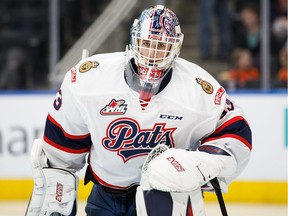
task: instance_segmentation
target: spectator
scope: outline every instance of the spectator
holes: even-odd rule
[[[8,50],[6,60],[2,69],[0,76],[0,89],[4,90],[21,89],[25,89],[27,84],[27,78],[26,76],[27,68],[25,64],[25,56],[24,52],[21,48],[17,47],[14,47]]]
[[[276,19],[280,17],[287,17],[287,0],[271,0],[271,20],[272,22]]]
[[[287,88],[288,78],[287,63],[287,59],[288,55],[287,52],[287,48],[286,46],[282,48],[279,54],[279,60],[280,66],[273,84],[274,89],[275,88]]]
[[[211,58],[212,36],[212,32],[211,28],[214,12],[217,17],[218,25],[218,38],[219,40],[218,55],[217,55],[219,59],[227,59],[230,53],[230,49],[231,45],[230,44],[231,40],[230,29],[230,17],[229,4],[228,0],[199,0],[200,6],[199,20],[200,32],[200,47],[201,57],[203,60]]]
[[[236,32],[234,32],[234,41],[235,47],[233,48],[238,48],[247,49],[251,52],[253,59],[253,64],[257,66],[259,69],[260,63],[259,64],[260,54],[260,38],[261,32],[259,16],[259,9],[257,5],[253,4],[245,4],[240,11],[240,25],[236,30]]]
[[[271,46],[273,55],[275,55],[277,59],[280,51],[285,44],[287,40],[287,26],[288,22],[287,17],[287,0],[278,0],[273,2],[271,6],[271,26],[272,32],[271,36],[272,38],[272,42]]]
[[[249,88],[259,88],[260,86],[260,73],[258,68],[253,65],[252,57],[251,52],[247,49],[242,49],[238,48],[233,51],[232,58],[233,65],[231,69],[230,70],[226,72],[222,72],[219,77],[219,78],[223,84],[223,85],[227,85],[227,88],[233,89],[234,88],[238,89]]]
[[[234,11],[237,13],[239,13],[243,7],[247,5],[248,4],[258,5],[259,7],[260,3],[260,0],[234,0],[233,5]],[[274,1],[276,0],[272,0],[270,1]]]

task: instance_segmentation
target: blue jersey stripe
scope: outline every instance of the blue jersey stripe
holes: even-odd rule
[[[236,117],[233,119],[235,120],[234,122],[232,118],[228,124],[225,124],[218,129],[212,134],[203,140],[202,143],[208,142],[209,140],[214,139],[227,137],[236,138],[238,137],[241,142],[242,142],[251,149],[252,149],[252,135],[251,130],[245,119]]]
[[[81,150],[85,152],[86,151],[91,147],[92,143],[90,134],[85,135],[81,136],[75,136],[67,135],[59,125],[60,124],[56,124],[50,120],[49,116],[46,121],[45,129],[44,134],[44,139],[50,144],[54,146],[55,147],[60,148],[63,150],[70,152],[69,150],[71,150],[71,152],[81,152]]]

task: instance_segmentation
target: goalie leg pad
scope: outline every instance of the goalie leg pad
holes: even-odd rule
[[[75,175],[67,170],[55,168],[42,168],[43,175],[42,184],[40,185],[35,183],[32,195],[27,211],[26,216],[35,216],[33,215],[49,216],[54,213],[58,213],[62,215],[70,215],[72,211],[74,203],[77,197],[78,180],[78,176]],[[39,189],[39,185],[41,188],[41,194],[35,194]],[[39,206],[39,202],[43,204]],[[34,199],[36,195],[37,199]],[[38,208],[33,208],[36,206]]]
[[[186,215],[201,216],[205,216],[205,211],[203,198],[201,189],[195,190],[191,192],[166,192],[155,190],[150,190],[144,189],[140,185],[137,189],[136,198],[136,207],[138,216],[148,216],[169,215],[173,216]]]
[[[25,215],[28,216],[39,216],[43,204],[45,189],[45,180],[42,168],[44,167],[48,167],[48,161],[46,156],[43,150],[43,146],[41,140],[42,139],[35,139],[32,146],[31,153],[31,161],[33,176],[34,182],[34,186],[32,194],[30,198],[28,206]]]

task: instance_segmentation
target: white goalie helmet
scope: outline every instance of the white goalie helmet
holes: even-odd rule
[[[161,5],[156,5],[156,6],[145,9],[141,14],[138,19],[135,19],[130,31],[130,35],[131,39],[129,47],[126,51],[126,53],[130,61],[130,68],[126,69],[126,78],[128,83],[131,88],[139,92],[140,99],[148,99],[158,91],[161,83],[166,73],[172,66],[174,61],[180,53],[184,35],[181,32],[179,21],[175,14],[169,9]]]

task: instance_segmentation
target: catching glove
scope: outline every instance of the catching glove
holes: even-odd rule
[[[140,185],[145,189],[154,189],[169,192],[187,192],[196,190],[216,177],[232,175],[236,170],[236,161],[233,156],[227,153],[226,155],[215,155],[203,152],[195,151],[190,151],[172,148],[165,151],[143,166],[143,171]]]

